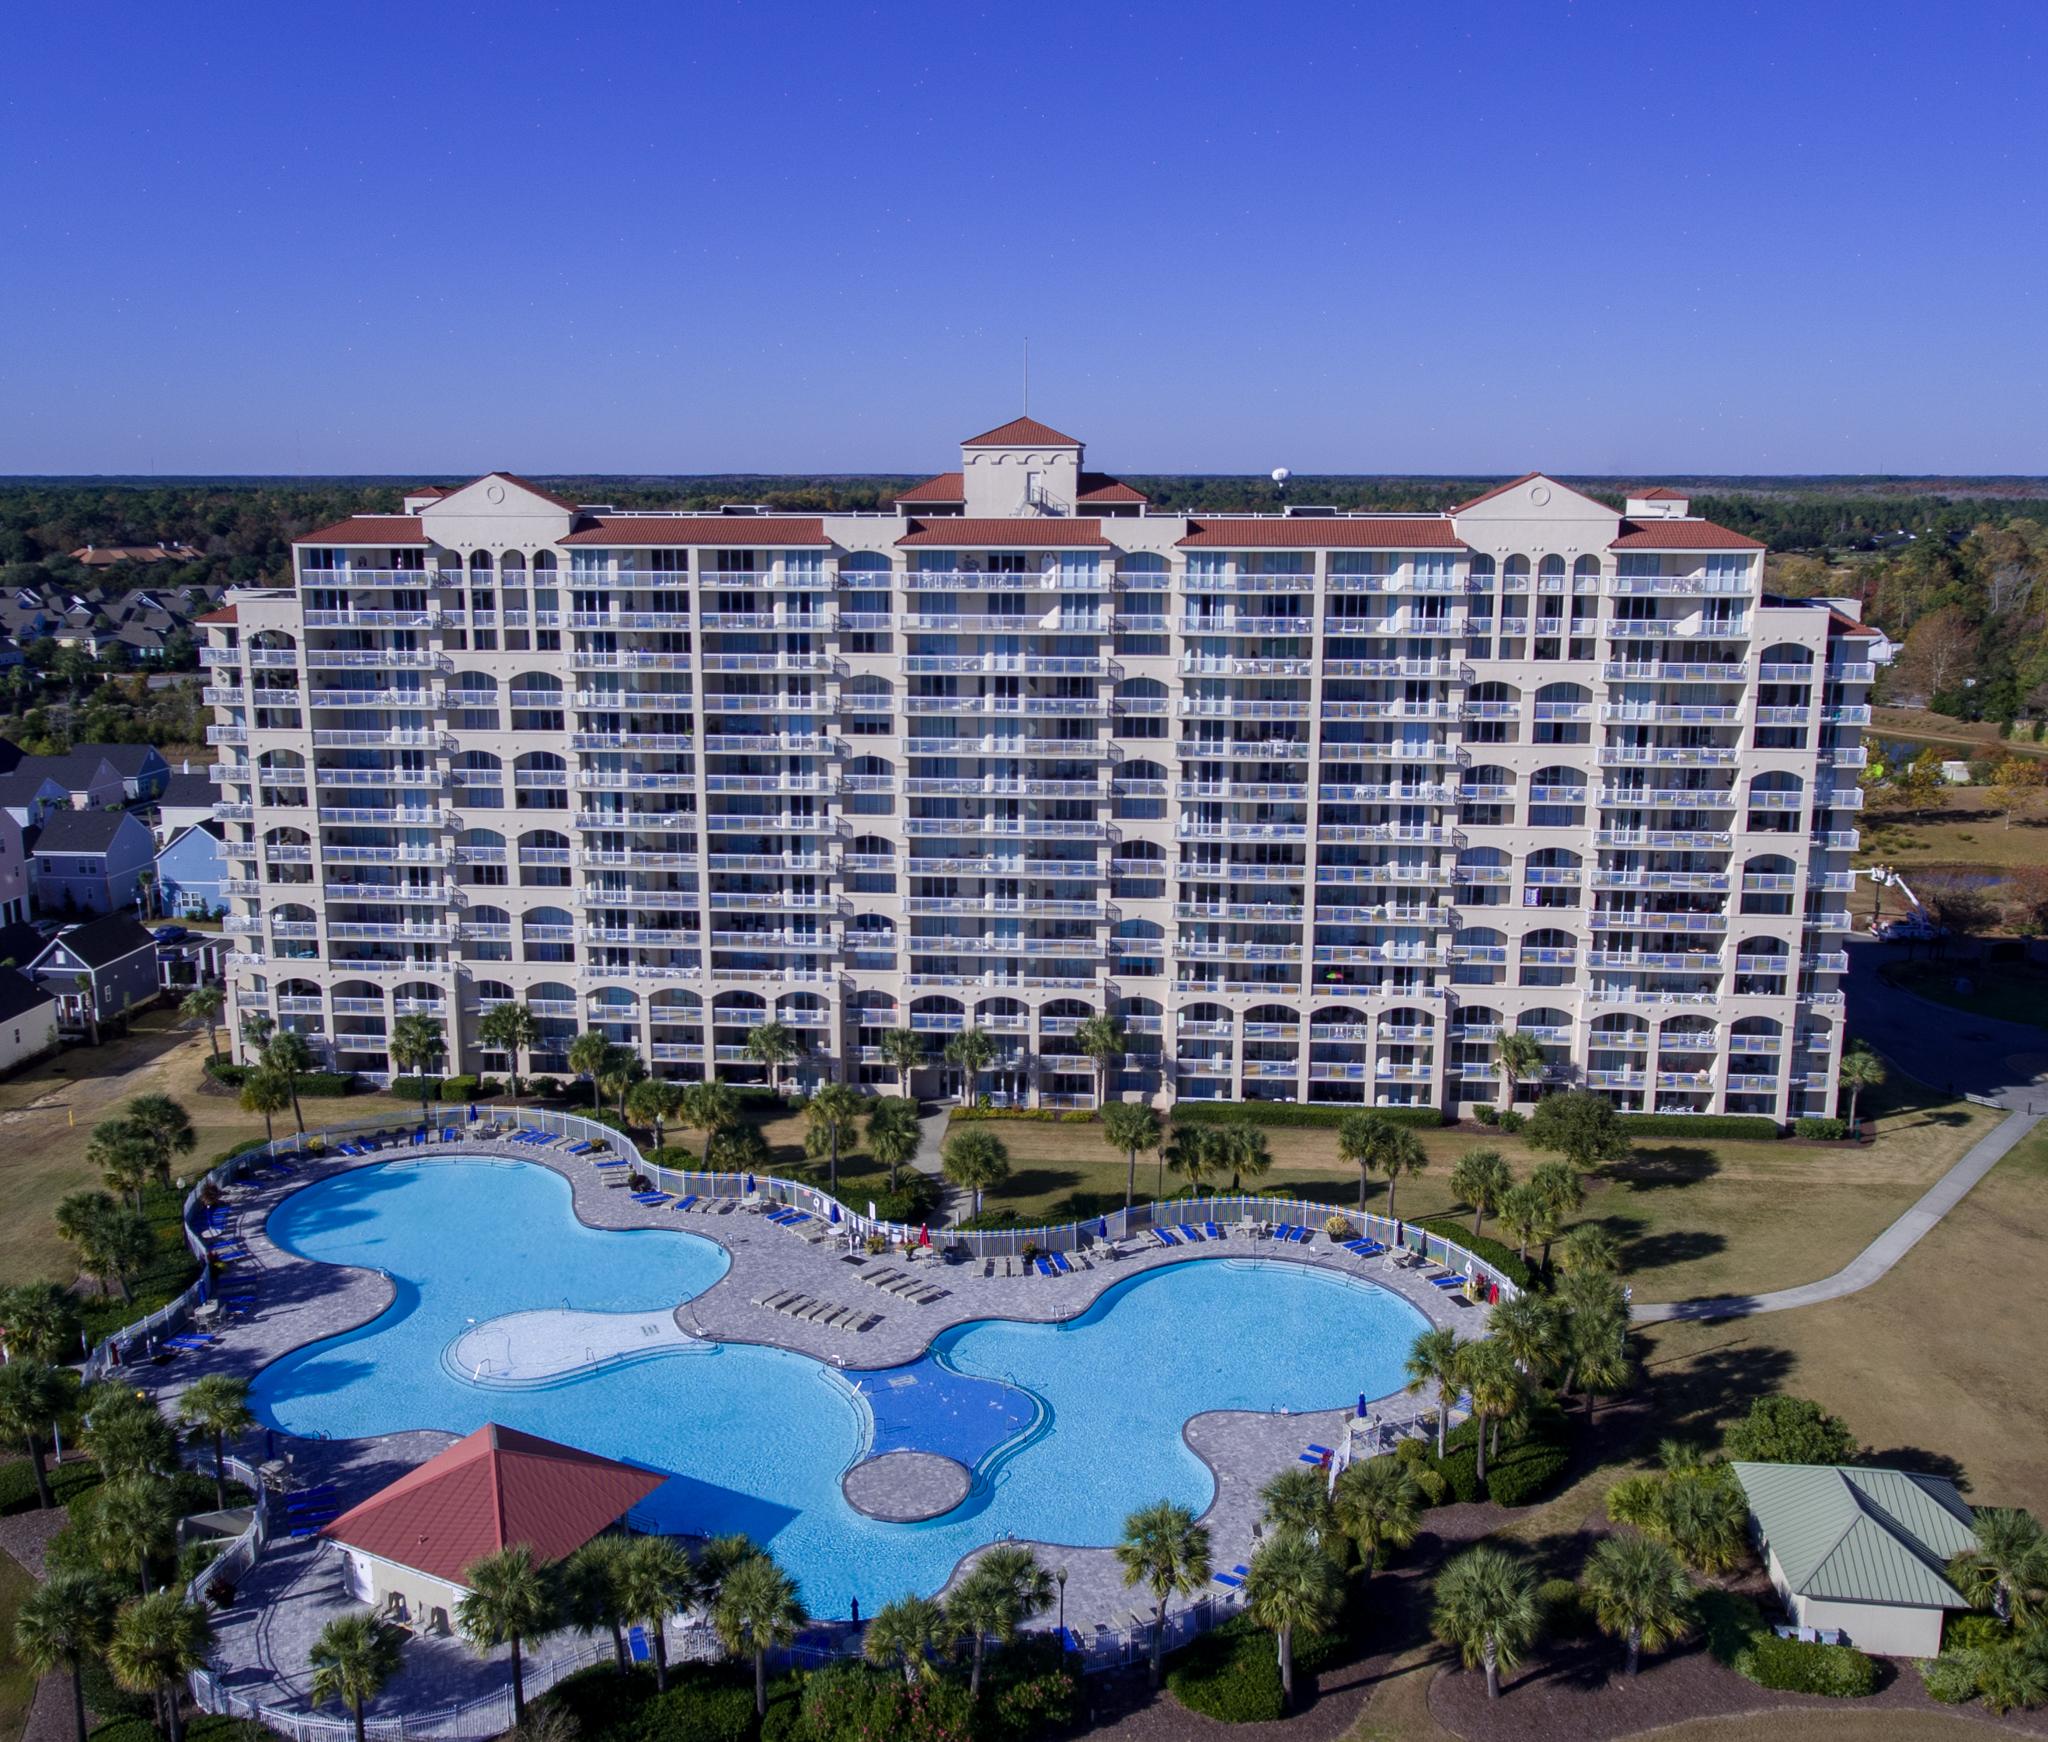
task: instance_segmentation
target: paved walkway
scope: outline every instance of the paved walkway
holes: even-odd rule
[[[1710,1297],[1679,1302],[1635,1306],[1632,1317],[1639,1323],[1743,1317],[1813,1305],[1847,1296],[1869,1287],[1892,1269],[1985,1175],[2039,1123],[2042,1115],[2019,1110],[2010,1114],[1982,1138],[1919,1199],[1847,1265],[1832,1276],[1810,1283],[1758,1295]]]

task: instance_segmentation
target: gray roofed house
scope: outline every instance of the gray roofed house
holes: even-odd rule
[[[212,820],[214,806],[221,796],[209,772],[186,762],[170,773],[157,799],[158,812],[157,831],[159,841],[166,845],[185,828]]]
[[[29,978],[53,994],[57,1002],[59,1027],[75,1033],[96,1030],[98,1023],[121,1015],[157,996],[156,943],[146,928],[129,913],[117,913],[66,929],[50,941],[26,969]]]
[[[68,789],[44,771],[29,767],[19,767],[0,776],[0,808],[8,812],[19,826],[30,828],[39,825],[45,815],[55,809],[68,807],[71,801]]]
[[[8,1069],[49,1049],[57,1024],[57,1004],[53,993],[14,968],[0,968],[0,1070]]]
[[[107,744],[87,743],[55,755],[21,757],[13,772],[38,772],[61,783],[75,804],[94,806],[117,805],[153,798],[161,791],[170,774],[169,764],[153,746],[145,744]]]
[[[37,905],[47,915],[114,913],[135,906],[142,876],[153,868],[156,850],[152,831],[131,811],[74,808],[51,809],[30,845]]]
[[[1933,1657],[1939,1653],[1945,1611],[1972,1607],[1945,1575],[1949,1558],[1977,1545],[1973,1513],[1951,1480],[1896,1470],[1738,1462],[1731,1466],[1745,1494],[1772,1582],[1799,1627],[1840,1632],[1851,1645],[1874,1655]]]

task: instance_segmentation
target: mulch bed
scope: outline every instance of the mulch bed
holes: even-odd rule
[[[1909,1710],[1977,1718],[1990,1729],[2048,1737],[2048,1710],[1993,1718],[1980,1706],[1944,1707],[1928,1697],[1910,1661],[1884,1664],[1889,1673],[1877,1693],[1860,1701],[1791,1694],[1761,1688],[1719,1664],[1700,1643],[1645,1663],[1637,1678],[1626,1677],[1620,1648],[1603,1639],[1536,1654],[1503,1679],[1500,1699],[1488,1701],[1482,1672],[1451,1670],[1437,1674],[1428,1697],[1433,1716],[1448,1729],[1471,1742],[1606,1742],[1689,1720],[1807,1707],[1864,1710]]]

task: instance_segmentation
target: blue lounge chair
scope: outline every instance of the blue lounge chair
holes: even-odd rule
[[[288,1176],[294,1174],[298,1171],[296,1165],[274,1157],[270,1165],[279,1172]]]
[[[592,1152],[596,1147],[587,1140],[583,1140],[569,1146],[569,1153],[580,1155]]]
[[[632,1661],[636,1663],[646,1663],[652,1661],[652,1650],[646,1630],[636,1624],[628,1629],[628,1650]]]
[[[1073,1629],[1061,1627],[1057,1633],[1064,1650],[1076,1655],[1081,1655],[1083,1651],[1082,1641]]]
[[[1320,1456],[1334,1456],[1333,1449],[1311,1441],[1308,1445],[1309,1451]]]
[[[1220,1572],[1213,1575],[1213,1581],[1233,1589],[1241,1587],[1244,1581],[1242,1577],[1233,1574]]]
[[[592,1164],[595,1168],[600,1169],[622,1168],[628,1165],[623,1159],[607,1161],[603,1160],[597,1161]]]
[[[1181,1225],[1177,1231],[1183,1240],[1189,1243],[1205,1243],[1205,1238],[1193,1225]]]
[[[1073,1273],[1073,1267],[1063,1253],[1054,1252],[1049,1255],[1055,1268],[1059,1274],[1065,1275]]]
[[[693,1208],[699,1200],[698,1194],[691,1194],[676,1199],[670,1207],[675,1211],[687,1211]]]
[[[669,1194],[658,1192],[633,1193],[634,1201],[643,1205],[656,1206],[669,1203],[671,1199]]]
[[[1433,1286],[1445,1291],[1464,1287],[1466,1279],[1462,1275],[1456,1274],[1447,1276],[1429,1279]]]
[[[458,1127],[450,1125],[442,1127],[441,1134],[441,1140],[445,1143],[458,1141],[460,1135]]]
[[[1207,1221],[1204,1225],[1205,1233],[1210,1240],[1223,1240],[1224,1234],[1214,1221]]]
[[[1157,1228],[1153,1230],[1156,1238],[1165,1246],[1179,1246],[1182,1242],[1174,1230],[1166,1228]]]
[[[1034,1260],[1035,1266],[1039,1273],[1046,1276],[1053,1276],[1057,1274],[1048,1258],[1041,1256]]]
[[[1311,1243],[1313,1236],[1313,1230],[1304,1226],[1296,1226],[1291,1235],[1292,1243],[1305,1244]]]

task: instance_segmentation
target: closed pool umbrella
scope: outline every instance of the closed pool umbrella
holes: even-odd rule
[[[756,1189],[755,1177],[750,1173],[745,1176],[744,1183],[744,1190],[747,1195],[752,1195]]]
[[[830,1221],[836,1225],[841,1219],[840,1205],[835,1201],[830,1206]]]
[[[919,1239],[919,1245],[928,1249],[930,1245],[930,1239],[928,1225],[921,1225]]]

